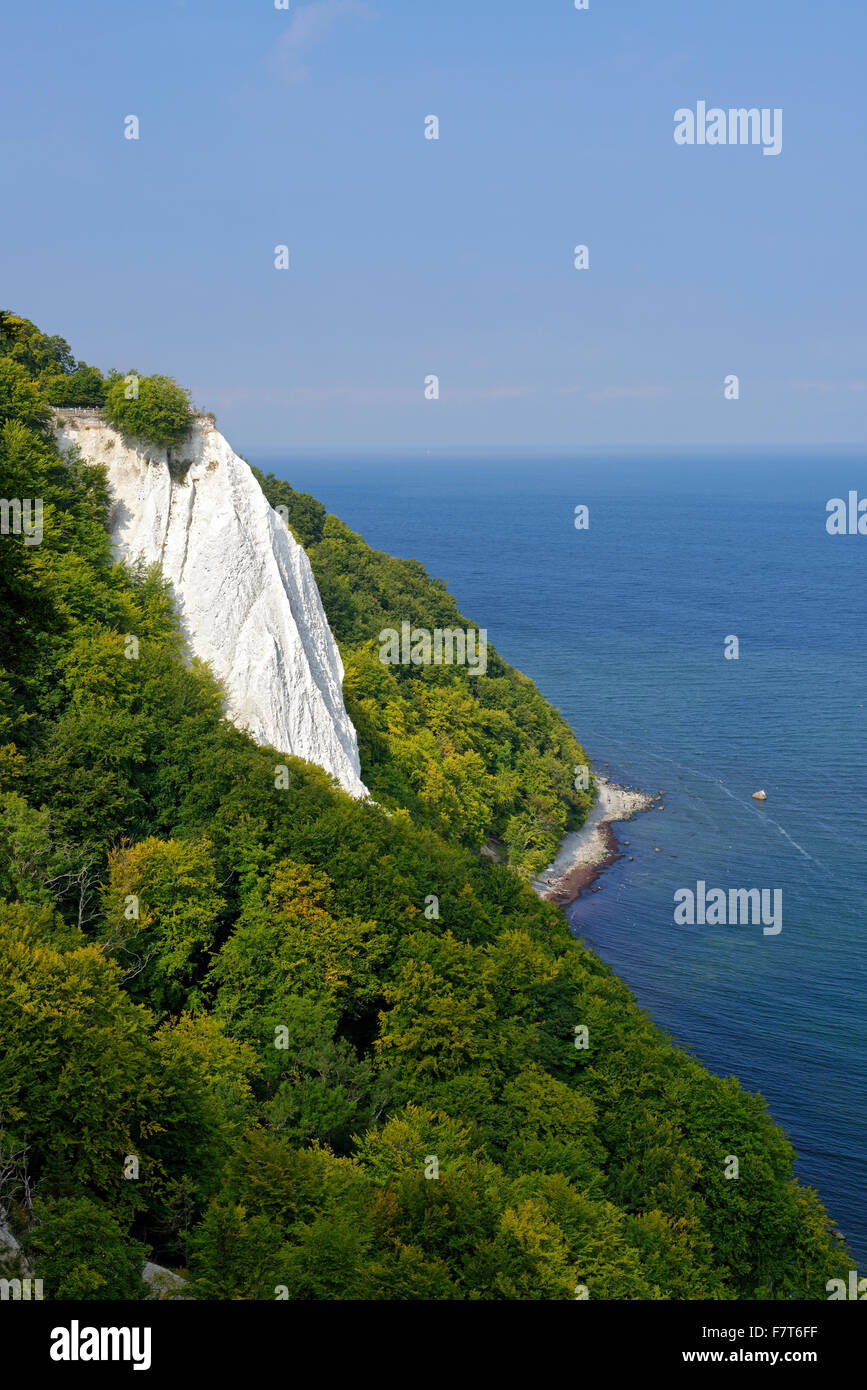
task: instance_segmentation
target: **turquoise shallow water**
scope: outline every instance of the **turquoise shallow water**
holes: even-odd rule
[[[582,897],[568,912],[574,929],[616,970],[656,1020],[714,1070],[761,1092],[799,1151],[798,1176],[816,1188],[867,1273],[867,1167],[865,953],[867,942],[867,749],[867,536],[830,537],[825,530],[826,500],[854,488],[867,497],[867,464],[852,453],[832,452],[825,456],[558,456],[407,455],[384,458],[268,458],[254,460],[316,496],[379,549],[414,557],[447,582],[463,611],[482,626],[503,656],[531,676],[572,725],[596,765],[617,779],[665,793],[665,806],[620,827],[635,862],[621,861],[602,877],[603,891]],[[673,924],[673,893],[700,880],[711,886],[782,889],[784,926],[778,936],[764,936],[760,926],[680,927]],[[573,511],[579,502],[590,505],[590,530],[576,531]],[[739,660],[724,660],[724,638],[739,637]],[[750,799],[759,786],[769,794],[763,806]]]

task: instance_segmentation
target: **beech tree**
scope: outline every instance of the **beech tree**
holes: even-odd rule
[[[142,1269],[146,1256],[145,1248],[135,1240],[107,1206],[85,1196],[49,1199],[36,1203],[34,1227],[24,1241],[25,1248],[36,1261],[44,1287],[44,1296],[51,1300],[139,1300],[149,1297],[149,1290],[142,1278]]]
[[[45,499],[45,538],[29,548],[15,535],[0,537],[0,889],[16,902],[0,903],[0,1105],[5,1153],[27,1156],[27,1189],[16,1169],[16,1221],[40,1211],[32,1250],[48,1296],[135,1296],[142,1242],[166,1265],[187,1257],[198,1297],[303,1298],[571,1299],[582,1283],[594,1298],[824,1298],[826,1281],[853,1266],[818,1199],[792,1178],[793,1149],[757,1097],[711,1074],[657,1029],[624,985],[521,880],[590,802],[572,775],[587,755],[534,686],[490,652],[486,679],[471,681],[463,668],[387,668],[377,659],[376,632],[406,618],[428,629],[463,625],[451,596],[416,563],[384,556],[288,486],[276,493],[305,534],[325,606],[345,656],[347,707],[358,728],[367,804],[336,790],[324,770],[258,744],[224,717],[225,696],[207,668],[189,656],[169,592],[157,574],[112,563],[104,469],[60,451],[50,430],[46,382],[77,371],[67,347],[1,315],[0,329],[0,497]],[[506,841],[513,872],[470,849],[485,832]],[[81,873],[105,887],[82,912]],[[289,786],[275,788],[276,760],[290,764]],[[727,1176],[727,1155],[739,1156],[739,1178]],[[131,1155],[141,1176],[124,1180]]]
[[[163,375],[140,376],[133,371],[125,375],[113,371],[109,376],[105,391],[104,413],[108,421],[125,434],[160,448],[168,448],[179,443],[189,431],[191,423],[190,393],[173,379]]]

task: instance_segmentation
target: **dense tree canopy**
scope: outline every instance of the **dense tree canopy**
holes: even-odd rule
[[[166,448],[179,443],[190,430],[190,393],[170,378],[162,375],[140,376],[133,371],[125,375],[111,373],[106,383],[103,408],[107,420],[122,432],[157,447]]]
[[[581,824],[593,799],[593,787],[576,786],[575,768],[590,762],[567,724],[526,677],[507,665],[489,645],[485,679],[473,678],[465,665],[389,666],[379,660],[379,633],[407,621],[418,628],[470,628],[443,582],[431,579],[418,561],[397,559],[373,549],[308,494],[296,492],[284,481],[254,470],[271,504],[279,508],[310,557],[329,622],[341,648],[345,668],[344,699],[358,733],[364,780],[381,804],[408,808],[416,820],[476,848],[493,835],[512,865],[527,874],[549,864],[565,831]]]
[[[333,622],[356,675],[351,695],[379,804],[352,801],[319,768],[291,758],[289,787],[275,785],[276,750],[260,747],[224,719],[222,693],[207,668],[188,658],[168,589],[158,574],[113,564],[105,528],[108,499],[102,470],[57,453],[39,374],[63,358],[10,333],[5,315],[0,360],[0,495],[45,499],[44,541],[29,548],[15,534],[0,536],[0,1134],[4,1162],[0,1203],[45,1281],[45,1297],[138,1298],[142,1252],[181,1271],[199,1299],[571,1299],[580,1284],[592,1299],[816,1298],[849,1263],[816,1197],[792,1179],[793,1149],[757,1097],[707,1071],[659,1031],[605,964],[571,937],[561,912],[537,899],[517,873],[475,851],[481,827],[468,802],[464,820],[426,793],[429,762],[471,756],[469,782],[502,781],[491,824],[511,838],[519,868],[535,814],[552,832],[582,808],[556,791],[578,745],[528,681],[498,663],[475,695],[455,681],[366,667],[372,628],[406,604],[413,621],[453,618],[448,592],[411,563],[381,557],[306,500],[297,512]],[[535,757],[548,768],[527,802],[519,789]],[[729,1155],[739,1156],[740,1178],[725,1177]],[[139,658],[127,658],[125,636],[138,637]]]
[[[45,401],[54,407],[101,407],[105,396],[105,381],[99,369],[75,359],[67,342],[62,337],[44,335],[31,321],[0,310],[0,358],[18,365],[29,378],[40,384]]]

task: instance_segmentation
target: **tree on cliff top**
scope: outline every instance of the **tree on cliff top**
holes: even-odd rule
[[[28,319],[8,311],[0,311],[0,356],[8,357],[17,362],[25,369],[30,379],[40,379],[44,376],[53,376],[72,373],[78,365],[67,341],[58,335],[46,335]]]
[[[125,376],[113,371],[108,378],[105,395],[104,412],[107,420],[123,433],[159,447],[168,447],[179,442],[188,432],[191,422],[190,393],[170,377],[159,375],[142,377],[133,372]]]
[[[7,311],[0,311],[0,357],[10,359],[28,379],[39,384],[46,401],[54,407],[100,407],[103,403],[105,384],[103,376],[99,369],[75,358],[66,340],[58,335],[45,335],[32,321]]]

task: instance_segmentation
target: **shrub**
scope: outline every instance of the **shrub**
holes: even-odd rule
[[[146,1252],[139,1243],[131,1239],[110,1210],[86,1195],[37,1202],[37,1224],[26,1242],[48,1296],[51,1300],[133,1300],[146,1298],[149,1292],[140,1277]]]
[[[181,441],[189,431],[191,420],[190,393],[171,378],[159,375],[140,377],[132,373],[125,377],[113,372],[106,385],[104,412],[108,421],[124,433],[158,447],[168,447]],[[133,377],[135,381],[135,395],[128,399]]]

